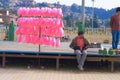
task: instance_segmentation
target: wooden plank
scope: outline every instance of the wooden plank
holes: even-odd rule
[[[1,58],[3,55],[4,54],[0,54]]]
[[[59,58],[57,58],[56,61],[56,70],[59,70]]]
[[[111,72],[115,71],[114,70],[114,61],[111,61]]]
[[[5,67],[6,60],[5,53],[3,53],[2,62],[2,67]]]
[[[76,59],[76,56],[61,56],[58,58],[63,59]]]
[[[54,56],[46,55],[40,55],[39,58],[45,58],[52,59],[53,58],[55,59],[59,56]]]
[[[44,58],[48,59],[46,58],[52,59],[56,59],[56,70],[59,70],[60,66],[59,67],[60,62],[59,64],[60,59],[76,59],[76,56],[74,55],[59,55],[61,54],[55,55],[49,55],[51,54],[45,55],[41,54],[37,55],[29,54],[30,55],[26,54],[7,54],[4,52],[3,51],[1,55],[0,53],[0,55],[2,58],[2,66],[5,67],[6,57],[17,57],[30,58],[38,58],[38,67],[40,64],[40,58]],[[114,62],[116,61],[120,61],[120,57],[114,56],[97,56],[93,57],[91,56],[87,56],[86,60],[89,61],[96,61],[107,60],[111,62],[111,72],[115,71],[114,70]]]
[[[60,59],[61,55],[59,54],[56,60],[56,70],[59,70],[60,64]]]
[[[9,57],[21,57],[26,58],[24,57],[29,58],[39,58],[39,56],[37,55],[26,55],[14,54],[7,54],[4,56]]]
[[[38,67],[40,67],[40,58],[38,58]]]

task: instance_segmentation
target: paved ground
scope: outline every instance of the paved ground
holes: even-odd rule
[[[81,72],[67,71],[63,71],[49,70],[33,69],[26,69],[22,68],[24,69],[19,68],[21,69],[17,68],[0,68],[0,80],[120,80],[120,73],[116,72],[118,73],[103,72]]]
[[[0,50],[11,50],[24,51],[39,51],[39,49],[38,45],[30,44],[26,43],[22,43],[7,41],[0,41]],[[46,46],[42,45],[41,47],[41,51],[46,52],[54,52],[52,51],[57,52],[72,52],[74,51],[70,48],[69,47],[70,42],[62,42],[60,46],[60,47],[57,48],[57,47]],[[88,49],[88,51],[98,51],[98,49],[94,49],[96,48],[92,49]]]
[[[0,50],[13,50],[26,51],[39,51],[39,47],[38,46],[40,45],[35,44],[21,43],[9,41],[0,41]],[[56,51],[59,52],[57,51],[63,52],[61,51],[65,52],[69,52],[73,51],[73,50],[69,48],[69,46],[70,42],[66,42],[64,43],[65,42],[61,43],[61,46],[57,48],[55,47],[41,45],[41,51],[50,51],[48,52],[52,51]]]

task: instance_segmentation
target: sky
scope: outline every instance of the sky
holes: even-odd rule
[[[120,0],[95,0],[94,5],[95,7],[102,8],[106,9],[106,10],[118,7],[119,5],[120,7]],[[61,5],[62,4],[70,5],[74,3],[75,3],[79,5],[81,5],[82,0],[34,0],[37,2],[41,2],[54,3],[59,1]],[[85,6],[87,6],[92,7],[93,3],[91,0],[85,0]]]

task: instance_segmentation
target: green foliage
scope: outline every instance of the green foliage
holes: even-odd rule
[[[0,0],[0,7],[4,9],[8,9],[9,7],[9,0]]]
[[[89,18],[85,18],[85,27],[90,27],[91,26],[90,22],[91,21],[87,19]]]
[[[100,23],[96,14],[95,13],[93,20],[93,28],[99,28],[100,27]],[[90,24],[92,28],[92,19],[90,19]]]
[[[77,26],[82,23],[81,20],[77,20],[79,21],[76,21],[75,25]]]
[[[110,19],[106,19],[105,21],[104,19],[104,24],[106,27],[110,27]]]
[[[74,25],[73,14],[71,13],[72,14],[68,15],[65,17],[64,18],[66,21],[66,25],[69,27],[74,27]]]
[[[76,5],[78,4],[73,3],[71,6],[71,11],[74,12],[80,13],[80,6]]]

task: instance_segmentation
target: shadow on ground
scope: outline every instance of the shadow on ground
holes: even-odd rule
[[[41,59],[40,62],[41,63],[38,67],[38,59],[21,58],[7,58],[6,64],[5,68],[13,68],[26,69],[30,69],[45,70],[55,70],[56,72],[56,65],[55,67],[56,63],[56,60],[54,59]],[[108,61],[102,61],[98,62],[86,62],[84,67],[85,69],[84,73],[85,72],[110,72],[111,67],[111,63]],[[74,73],[79,72],[78,67],[77,69],[77,64],[76,60],[69,60],[63,59],[61,60],[60,61],[60,69],[57,71],[73,72],[71,73],[76,72]],[[120,62],[116,62],[114,66],[115,66],[115,72],[120,72],[120,67],[119,69],[120,63]],[[0,57],[0,62],[2,62],[2,60]],[[0,63],[0,64],[2,68],[2,63]]]

